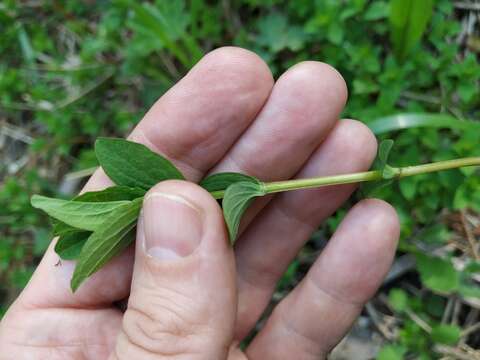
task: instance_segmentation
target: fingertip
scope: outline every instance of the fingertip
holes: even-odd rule
[[[350,210],[339,226],[320,258],[317,266],[313,272],[318,280],[340,296],[350,298],[353,302],[361,304],[372,296],[389,270],[394,257],[399,235],[399,224],[398,217],[394,208],[386,202],[378,199],[367,199],[361,201]]]
[[[225,81],[232,82],[232,84],[237,84],[243,88],[257,91],[263,95],[268,94],[273,86],[273,76],[268,66],[262,58],[252,51],[238,47],[230,46],[225,46],[213,50],[206,55],[201,61],[206,70],[210,72],[222,72],[226,76]]]
[[[179,199],[198,211],[201,215],[203,224],[203,232],[201,244],[197,250],[201,253],[208,253],[210,257],[214,257],[218,255],[222,256],[227,252],[231,252],[222,211],[217,201],[212,197],[210,193],[195,183],[181,180],[168,180],[160,183],[151,188],[145,196],[144,207],[149,198],[154,197],[158,195]],[[189,226],[186,222],[184,226]]]
[[[377,153],[377,139],[369,127],[360,121],[352,119],[343,119],[337,124],[338,129],[342,134],[343,141],[346,148],[351,147],[350,154],[356,154],[363,165],[369,167],[375,158]]]
[[[372,237],[372,240],[377,240],[379,249],[380,251],[385,250],[387,245],[388,245],[390,249],[395,249],[397,244],[400,233],[400,224],[398,215],[396,209],[386,201],[374,198],[369,198],[361,201],[352,208],[350,216],[354,217],[361,214],[358,221],[362,221],[364,230],[368,233],[380,233],[385,235]],[[372,249],[375,250],[377,246]]]
[[[317,97],[319,93],[320,95],[328,100],[324,100],[327,104],[334,105],[340,109],[343,109],[348,97],[348,89],[344,79],[337,69],[326,63],[315,61],[303,61],[293,66],[285,73],[281,76],[279,80],[283,78],[288,78],[289,82],[302,84],[305,89],[306,96],[310,94]]]

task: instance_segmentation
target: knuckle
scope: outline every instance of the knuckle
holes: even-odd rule
[[[179,298],[179,294],[172,295],[163,293],[153,296],[146,296],[142,302],[137,304],[133,302],[124,314],[123,323],[123,333],[129,344],[138,350],[159,356],[169,357],[189,354],[193,358],[200,353],[208,333],[208,324],[203,319],[198,317],[202,312],[193,301],[184,297]],[[169,300],[174,298],[178,301]]]

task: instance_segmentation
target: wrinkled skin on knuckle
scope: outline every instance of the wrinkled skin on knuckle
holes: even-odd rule
[[[204,308],[193,299],[182,297],[179,301],[179,294],[173,297],[169,293],[162,292],[162,294],[157,294],[132,301],[124,315],[122,333],[118,342],[124,341],[128,343],[129,348],[140,354],[149,354],[153,359],[174,358],[197,359],[208,359],[209,349],[214,348],[212,344],[212,330],[209,325],[208,310]],[[122,353],[117,351],[117,357],[122,360]],[[171,300],[174,297],[177,301]]]

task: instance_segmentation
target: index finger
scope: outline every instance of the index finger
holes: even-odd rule
[[[190,181],[198,181],[217,161],[221,159],[235,141],[254,119],[266,100],[273,85],[273,79],[267,66],[260,58],[251,52],[238,48],[221,48],[207,55],[176,85],[158,100],[133,131],[129,138],[134,141],[142,143],[171,160]],[[70,280],[75,264],[69,261],[62,262],[62,266],[55,266],[59,258],[54,252],[52,243],[19,300],[19,303],[31,307],[89,307],[108,304],[126,297],[129,292],[133,261],[133,254],[130,250],[116,258],[95,274],[73,295],[70,289]],[[112,184],[101,168],[91,178],[85,187],[88,191],[101,189]]]

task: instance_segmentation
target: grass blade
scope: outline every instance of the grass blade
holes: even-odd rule
[[[367,124],[374,134],[379,135],[393,131],[404,129],[425,127],[432,128],[445,128],[453,130],[480,131],[480,122],[467,121],[461,120],[447,114],[415,113],[402,113],[376,119],[368,123]]]

